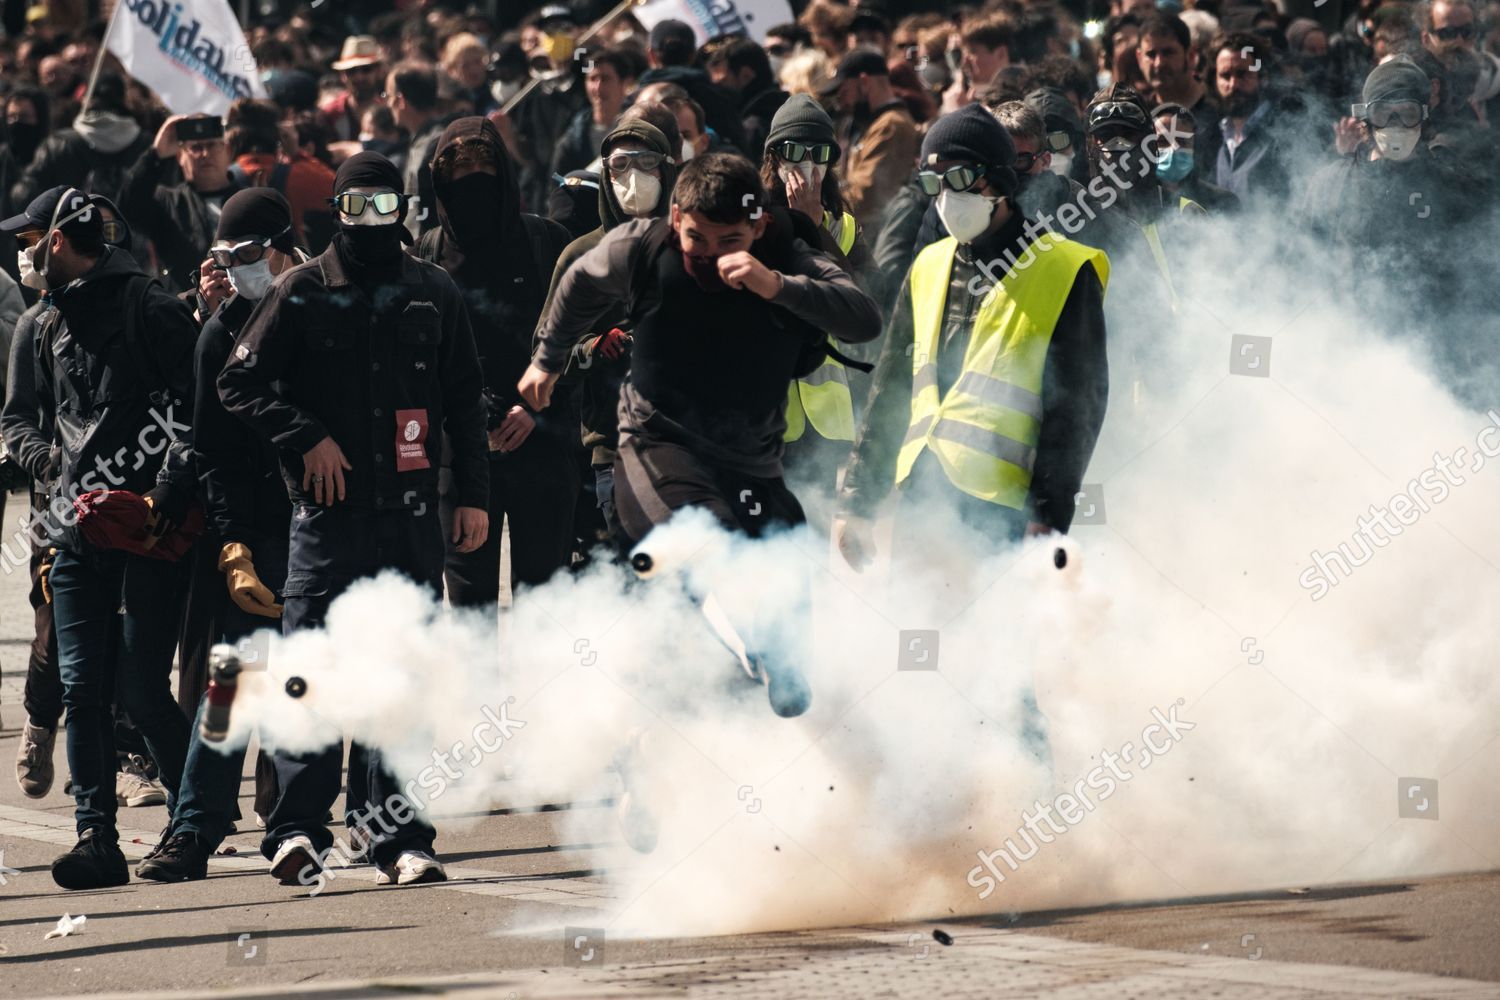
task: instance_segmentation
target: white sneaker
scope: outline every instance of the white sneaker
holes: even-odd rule
[[[310,838],[304,835],[295,835],[283,841],[279,846],[271,864],[270,873],[283,885],[313,885],[316,880],[315,876],[323,871]],[[303,878],[303,872],[312,869],[313,875]]]
[[[145,761],[138,755],[131,754],[122,764],[116,778],[117,801],[120,806],[135,807],[165,804],[167,798],[165,790],[162,785],[148,776],[145,767]]]
[[[392,866],[379,868],[376,881],[380,885],[398,884],[403,885],[442,882],[448,880],[443,864],[424,852],[413,850],[406,850],[400,854]]]

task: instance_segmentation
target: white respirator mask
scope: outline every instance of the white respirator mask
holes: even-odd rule
[[[661,181],[655,174],[632,168],[625,172],[623,177],[615,177],[611,179],[611,185],[616,198],[625,214],[638,218],[650,215],[658,205],[661,192]]]
[[[971,243],[989,228],[998,199],[972,192],[958,192],[945,188],[936,199],[936,209],[939,217],[950,234],[961,244]]]

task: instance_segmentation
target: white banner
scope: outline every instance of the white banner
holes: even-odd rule
[[[671,19],[683,21],[693,28],[700,46],[711,38],[720,35],[743,34],[758,42],[764,42],[769,28],[795,20],[788,0],[648,0],[642,5],[630,10],[648,31],[661,21]]]
[[[242,98],[264,98],[266,93],[244,34],[227,0],[118,0],[106,38],[107,49],[119,59],[129,74],[154,91],[174,114],[201,113],[223,115],[233,101]]]

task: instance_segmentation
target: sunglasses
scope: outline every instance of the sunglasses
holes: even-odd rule
[[[1015,157],[1014,168],[1018,174],[1024,174],[1028,173],[1033,169],[1041,154],[1037,153],[1023,152],[1017,152]]]
[[[1130,126],[1143,130],[1149,129],[1149,125],[1146,113],[1134,103],[1110,101],[1091,106],[1088,111],[1088,127],[1091,132],[1106,123]]]
[[[632,168],[647,172],[656,170],[666,158],[659,152],[643,151],[616,151],[609,154],[603,161],[612,175],[619,175]]]
[[[956,192],[969,191],[984,175],[984,171],[974,166],[960,164],[941,172],[926,170],[919,171],[917,175],[918,184],[925,195],[935,197],[939,195],[944,185]]]
[[[33,230],[26,230],[18,232],[15,235],[22,248],[28,250],[32,249],[42,241],[46,234],[44,230],[37,229]]]
[[[233,267],[253,264],[263,259],[269,250],[272,242],[270,238],[248,240],[228,247],[215,247],[210,250],[210,256],[216,269],[227,270]]]
[[[1457,39],[1468,39],[1474,36],[1474,25],[1472,24],[1432,29],[1432,34],[1444,41],[1451,41]]]
[[[1395,125],[1410,128],[1419,125],[1427,116],[1427,108],[1415,101],[1386,102],[1382,101],[1369,103],[1351,105],[1351,113],[1354,118],[1369,122],[1372,127],[1383,128]]]
[[[367,195],[351,192],[346,192],[332,199],[332,204],[342,212],[350,216],[358,216],[364,213],[367,208],[372,208],[376,214],[384,216],[394,215],[399,212],[403,199],[402,195],[395,192],[382,192],[372,195]]]
[[[794,141],[785,141],[775,146],[774,150],[778,157],[789,163],[799,163],[810,157],[813,163],[821,165],[827,164],[833,159],[835,148],[832,144],[826,143],[807,144]]]

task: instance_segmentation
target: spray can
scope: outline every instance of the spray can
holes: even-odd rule
[[[200,727],[200,736],[205,742],[220,743],[227,737],[233,700],[237,692],[237,680],[242,668],[238,653],[234,646],[226,644],[216,644],[210,651],[210,681],[206,696],[207,700]]]

